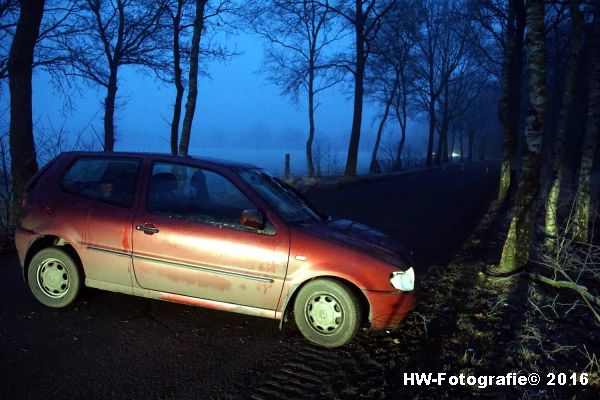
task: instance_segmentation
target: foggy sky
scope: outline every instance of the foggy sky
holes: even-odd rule
[[[303,150],[308,130],[306,103],[302,97],[297,104],[280,95],[279,89],[260,72],[263,61],[263,40],[253,35],[240,34],[225,38],[228,47],[243,53],[226,62],[201,60],[202,67],[207,69],[210,77],[200,76],[198,101],[191,134],[190,154],[212,154],[210,148],[265,148],[287,150]],[[175,94],[173,86],[160,81],[149,72],[132,66],[119,68],[118,98],[115,116],[116,138],[115,151],[146,151],[169,152],[170,123]],[[104,88],[94,87],[81,82],[68,92],[73,108],[65,107],[63,96],[54,89],[46,72],[39,69],[34,72],[33,91],[34,131],[38,134],[40,130],[51,131],[50,124],[57,130],[63,123],[72,138],[85,129],[84,135],[94,135],[93,131],[87,126],[91,123],[98,135],[103,136],[103,108]],[[347,150],[352,118],[352,84],[343,84],[318,96],[319,106],[316,113],[316,141],[323,141],[335,149]],[[365,100],[360,151],[370,152],[375,138],[380,108]],[[419,124],[412,124],[414,128],[409,125],[407,144],[413,152],[422,151],[423,139],[422,135],[415,139],[415,129],[422,130]],[[4,130],[8,128],[8,86],[4,81],[0,101]],[[399,141],[397,121],[388,121],[388,135],[384,135],[384,142]]]

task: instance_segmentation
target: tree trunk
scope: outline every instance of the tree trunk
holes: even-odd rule
[[[377,159],[378,149],[380,145],[382,133],[389,114],[389,112],[391,105],[391,100],[387,100],[385,108],[384,113],[378,127],[377,133],[376,140],[372,153],[369,169],[370,173],[380,173],[381,169]]]
[[[371,173],[380,173],[381,169],[379,165],[377,160],[378,150],[380,145],[383,129],[387,120],[392,104],[398,84],[398,79],[396,79],[392,89],[387,95],[384,113],[378,127],[377,133],[376,140],[373,150],[369,169]]]
[[[449,134],[448,122],[446,122],[445,132],[444,133],[443,138],[442,159],[442,163],[446,165],[449,161],[448,146],[448,132]]]
[[[444,122],[442,114],[442,119],[438,133],[438,140],[436,153],[434,158],[434,162],[437,166],[441,165],[441,156],[443,145],[443,139],[442,126]]]
[[[207,0],[196,0],[196,9],[194,21],[194,28],[192,37],[190,59],[190,66],[188,86],[188,93],[179,147],[179,154],[184,155],[188,155],[190,138],[193,119],[195,113],[198,90],[199,52],[202,33],[204,26],[204,10]]]
[[[308,97],[308,106],[309,128],[309,133],[308,138],[306,144],[306,151],[308,174],[312,178],[314,175],[315,171],[312,152],[312,146],[314,139],[315,130],[314,111],[314,64],[311,56],[311,64],[309,74]]]
[[[468,161],[469,163],[473,162],[474,158],[474,147],[475,131],[471,128],[467,131],[468,139]]]
[[[355,81],[354,94],[353,117],[352,127],[346,165],[344,175],[348,177],[355,177],[357,173],[357,164],[360,136],[361,132],[364,86],[364,75],[366,64],[366,55],[364,49],[364,26],[366,21],[362,11],[362,1],[356,1],[355,14],[355,34],[356,56],[356,65],[354,73]]]
[[[398,146],[396,156],[396,170],[402,169],[402,158],[401,158],[406,139],[406,118],[407,120],[406,111],[406,99],[404,99],[402,107],[403,107],[403,114],[401,117],[397,103],[394,108],[397,119],[398,119],[401,131],[401,139]],[[405,92],[403,90],[403,97]]]
[[[486,159],[487,151],[488,136],[484,135],[480,140],[479,142],[478,151],[479,160],[482,161]]]
[[[548,250],[553,250],[556,238],[558,234],[557,221],[557,212],[561,186],[565,168],[564,149],[566,144],[567,132],[574,96],[575,87],[577,79],[577,72],[581,63],[582,57],[582,38],[585,25],[583,15],[579,8],[580,6],[580,0],[573,0],[570,9],[570,13],[572,29],[571,34],[571,54],[568,65],[565,79],[564,90],[561,107],[559,113],[552,158],[551,184],[547,197],[545,207],[545,232],[546,234],[545,245]]]
[[[452,153],[453,155],[455,151],[456,139],[456,132],[454,129],[451,136],[452,139],[451,142],[450,150],[449,148],[450,156],[450,162],[452,162]],[[462,148],[462,142],[460,145],[461,145]]]
[[[544,0],[531,0],[527,9],[527,48],[528,56],[527,69],[529,102],[525,140],[523,168],[517,193],[517,197],[507,238],[504,245],[500,262],[496,272],[509,273],[526,266],[532,239],[533,220],[536,209],[535,205],[539,189],[540,159],[547,101],[545,67],[545,28],[544,24],[545,12]]]
[[[449,97],[449,85],[446,81],[444,88],[444,97],[442,121],[441,127],[441,131],[442,147],[440,156],[442,164],[448,164],[448,146],[449,120],[450,117],[448,107]]]
[[[447,104],[445,99],[442,107],[442,111],[438,142],[437,152],[435,156],[435,164],[439,166],[440,165],[448,162],[448,155],[447,157],[448,149],[448,130],[449,126]]]
[[[183,0],[178,0],[176,13],[173,17],[173,50],[174,72],[174,83],[176,90],[176,96],[173,108],[173,113],[171,125],[171,137],[170,141],[172,154],[178,154],[178,135],[181,116],[183,95],[185,90],[182,81],[181,57],[180,44],[180,29],[181,15],[183,4]]]
[[[24,187],[28,179],[36,173],[38,167],[33,132],[32,109],[32,75],[35,45],[44,11],[44,0],[20,0],[20,15],[12,43],[8,63],[8,70],[10,97],[10,120],[9,135],[13,192],[13,206],[16,211],[21,203]]]
[[[524,13],[523,0],[509,0],[508,24],[501,78],[502,84],[502,92],[499,104],[499,115],[502,128],[503,148],[501,172],[498,196],[498,201],[503,202],[506,198],[510,189],[515,167],[513,160],[518,135],[523,56]]]
[[[591,62],[589,74],[589,83],[588,106],[585,133],[582,146],[576,202],[574,213],[573,236],[575,240],[581,243],[588,243],[588,226],[590,219],[590,197],[591,173],[594,162],[594,155],[597,150],[600,133],[600,20],[600,2],[596,1],[595,4],[592,41],[591,58]]]
[[[435,131],[436,118],[435,113],[435,100],[431,99],[429,106],[429,121],[428,142],[427,153],[426,166],[431,167],[433,164],[433,143]]]
[[[117,66],[111,66],[105,101],[104,128],[104,152],[113,152],[115,140],[114,137],[114,116],[117,88],[117,73],[118,69]]]

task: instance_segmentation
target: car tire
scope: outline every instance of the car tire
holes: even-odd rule
[[[37,300],[48,307],[57,308],[65,307],[71,304],[75,299],[80,291],[82,275],[78,266],[68,254],[62,250],[57,248],[47,248],[40,251],[34,255],[29,264],[27,276],[29,286],[32,293]]]
[[[357,296],[347,284],[331,279],[317,279],[306,283],[299,291],[294,302],[294,315],[296,324],[299,330],[308,341],[327,348],[333,348],[342,346],[350,342],[357,332],[360,326],[362,318],[361,305]]]

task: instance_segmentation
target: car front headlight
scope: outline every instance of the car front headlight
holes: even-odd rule
[[[405,271],[401,271],[393,272],[390,277],[390,281],[393,287],[396,289],[404,291],[410,291],[414,290],[415,276],[414,269],[411,267]]]

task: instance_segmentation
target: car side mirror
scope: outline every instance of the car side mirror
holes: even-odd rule
[[[241,225],[252,229],[261,230],[265,228],[265,222],[262,213],[257,210],[252,209],[248,210],[243,210],[241,217],[241,222],[240,220]]]

